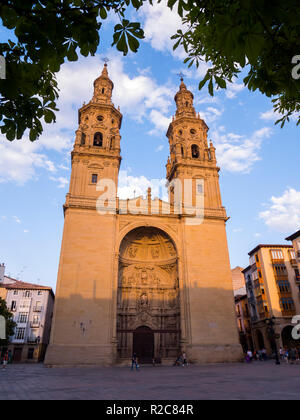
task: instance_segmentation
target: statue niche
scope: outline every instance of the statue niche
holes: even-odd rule
[[[120,359],[131,357],[133,346],[133,339],[135,331],[144,325],[154,333],[154,354],[158,357],[175,359],[180,351],[180,303],[177,254],[174,244],[166,233],[156,228],[150,227],[142,227],[129,232],[122,241],[120,248],[118,285],[117,329],[118,345],[118,355]],[[141,348],[139,357],[143,359],[143,348]]]

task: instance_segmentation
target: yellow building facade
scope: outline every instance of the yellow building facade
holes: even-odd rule
[[[153,198],[149,188],[147,196],[129,200],[119,200],[117,196],[118,177],[121,160],[120,154],[122,115],[112,102],[113,83],[110,79],[105,64],[102,75],[94,81],[94,95],[91,101],[79,110],[79,126],[72,155],[72,171],[69,191],[64,208],[65,220],[61,251],[52,334],[45,362],[49,365],[107,365],[127,363],[135,351],[143,364],[157,358],[164,364],[171,364],[185,350],[190,361],[196,363],[239,361],[242,353],[237,334],[231,274],[226,233],[227,216],[221,200],[219,185],[219,173],[213,144],[207,140],[208,127],[195,111],[192,94],[182,81],[175,99],[177,110],[167,132],[170,149],[170,157],[166,165],[167,179],[170,184],[168,202]]]
[[[291,322],[295,315],[300,313],[300,303],[299,299],[300,287],[300,280],[297,274],[297,264],[293,247],[286,245],[259,245],[249,253],[250,259],[250,265],[244,271],[252,324],[253,341],[257,350],[261,350],[264,346],[270,354],[274,348],[274,338],[278,348],[288,346],[298,346],[300,343],[295,342],[292,338],[291,332],[295,325]],[[275,337],[270,334],[270,329],[268,320],[275,317]]]

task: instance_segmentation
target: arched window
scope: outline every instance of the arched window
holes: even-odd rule
[[[199,158],[200,155],[199,148],[197,145],[192,145],[191,151],[192,153],[192,158],[196,158],[195,159]]]
[[[102,94],[104,94],[105,93],[105,89],[103,88],[102,90]]]
[[[183,158],[184,156],[184,149],[182,145],[181,147],[181,154]]]
[[[83,133],[82,132],[81,139],[81,145],[85,145],[86,141],[86,135]]]
[[[103,137],[102,133],[98,132],[96,134],[95,132],[93,146],[100,147],[104,146],[103,145]]]

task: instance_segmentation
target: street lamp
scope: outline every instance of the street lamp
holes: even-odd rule
[[[279,360],[277,344],[276,339],[276,334],[274,328],[275,322],[274,322],[276,318],[273,316],[272,318],[266,319],[266,322],[269,327],[268,330],[270,336],[273,340],[275,353],[276,365],[280,365],[280,361]]]

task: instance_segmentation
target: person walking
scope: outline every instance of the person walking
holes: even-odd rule
[[[136,371],[140,370],[139,369],[138,361],[137,356],[137,354],[135,353],[133,353],[132,358],[131,372],[132,370],[133,372],[134,366],[136,367]]]
[[[284,356],[287,364],[289,364],[289,351],[290,350],[286,349],[285,354]]]
[[[296,352],[294,348],[291,348],[290,353],[290,358],[291,364],[294,364],[296,361]]]
[[[9,357],[8,351],[6,351],[3,357],[2,366],[2,370],[5,370],[8,363]]]
[[[188,364],[186,354],[187,353],[183,352],[182,357],[183,362],[182,360],[182,366],[188,366]]]

